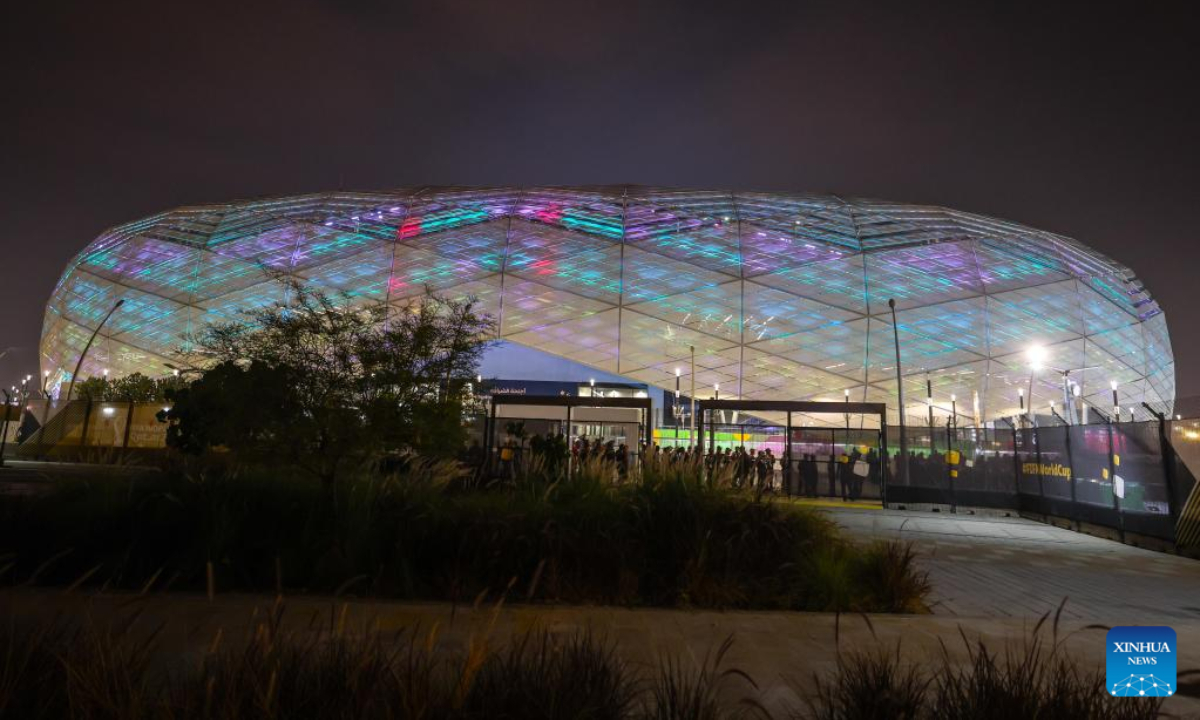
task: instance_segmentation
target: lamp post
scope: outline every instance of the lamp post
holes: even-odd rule
[[[1029,409],[1034,426],[1036,427],[1036,415],[1033,411],[1034,397],[1034,381],[1036,373],[1041,369],[1045,358],[1045,349],[1039,345],[1034,345],[1029,348],[1026,353],[1030,364],[1029,393],[1030,401]]]
[[[690,398],[689,445],[696,443],[695,432],[696,415],[695,370],[695,346],[689,346],[690,354]]]
[[[8,418],[9,417],[11,398],[9,391],[3,390],[4,396],[3,413],[3,417],[0,421],[0,468],[4,467],[4,454],[6,450]]]
[[[931,429],[934,427],[933,411],[932,386],[931,381],[927,376],[926,386],[927,384],[927,399],[926,399],[928,411],[928,424]]]
[[[845,426],[848,432],[850,428],[850,415],[847,411],[844,415]],[[848,405],[850,397],[850,391],[847,387],[844,391],[844,402]]]
[[[113,315],[125,302],[124,298],[120,298],[114,305],[102,320],[93,332],[80,355],[79,359],[71,376],[71,382],[68,389],[67,398],[67,402],[70,402],[74,385],[85,357],[99,332]]]
[[[888,304],[892,314],[896,361],[897,382],[899,411],[900,443],[900,460],[899,467],[906,483],[908,479],[908,458],[905,413],[900,348],[895,310],[895,299],[889,299]],[[886,458],[884,462],[886,467]]]
[[[719,400],[719,383],[714,383],[714,400]]]
[[[42,414],[39,428],[44,427],[46,422],[50,404],[50,399],[48,393],[48,384],[51,371],[46,369],[43,373],[42,392],[41,390],[43,406]]]
[[[1120,410],[1118,392],[1118,382],[1113,379],[1110,383],[1112,393],[1113,411],[1114,422],[1120,422]]]
[[[675,431],[675,441],[674,446],[678,448],[678,438],[680,421],[682,414],[681,398],[680,394],[681,376],[681,368],[675,367],[675,393],[673,407],[673,411]]]

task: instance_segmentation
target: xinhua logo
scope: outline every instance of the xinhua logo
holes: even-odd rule
[[[1176,633],[1172,628],[1163,626],[1118,626],[1108,631],[1106,642],[1106,671],[1107,691],[1112,695],[1120,697],[1164,697],[1172,695],[1176,688]]]

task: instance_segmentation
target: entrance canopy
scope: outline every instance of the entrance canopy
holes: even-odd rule
[[[493,446],[500,405],[520,406],[538,411],[533,414],[521,413],[523,417],[533,417],[539,414],[541,419],[564,420],[569,428],[573,419],[595,422],[601,418],[583,417],[572,417],[577,409],[630,409],[639,411],[639,427],[644,443],[648,446],[652,441],[652,400],[648,397],[598,397],[564,396],[498,395],[492,395],[487,435],[489,447]]]

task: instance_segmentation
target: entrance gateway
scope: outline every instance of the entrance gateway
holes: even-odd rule
[[[886,412],[886,403],[851,402],[777,401],[730,399],[697,400],[697,430],[700,452],[705,455],[747,445],[747,426],[725,422],[727,414],[744,413],[782,416],[784,422],[773,427],[783,432],[773,444],[769,438],[765,443],[774,455],[778,446],[777,458],[781,464],[783,489],[789,494],[802,494],[800,482],[801,464],[808,456],[816,456],[815,462],[820,462],[818,495],[845,495],[846,489],[840,480],[836,489],[833,480],[835,474],[843,478],[854,472],[854,465],[862,461],[858,496],[879,501],[886,505],[889,476]],[[815,415],[840,415],[846,418],[844,427],[793,425],[794,414]],[[878,428],[852,427],[851,416],[861,417],[872,414],[878,418]],[[773,426],[759,423],[752,427],[758,429]]]
[[[801,462],[810,456],[820,463],[818,494],[826,497],[846,494],[842,478],[854,469],[840,465],[862,461],[864,469],[857,487],[862,499],[885,502],[890,475],[885,403],[856,402],[720,400],[697,400],[697,437],[700,453],[707,455],[739,447],[761,451],[769,449],[780,464],[782,490],[788,494],[803,494]],[[631,448],[650,447],[653,443],[651,398],[567,396],[494,395],[485,423],[484,438],[489,454],[496,453],[505,420],[545,420],[563,429],[571,440],[586,425],[602,425],[612,429],[628,424],[628,430],[621,432]],[[845,416],[845,426],[794,425],[795,415]],[[878,427],[863,427],[861,423],[850,423],[850,417],[877,416]],[[753,424],[726,421],[740,412],[758,416]],[[763,415],[782,418],[781,424],[761,419]]]

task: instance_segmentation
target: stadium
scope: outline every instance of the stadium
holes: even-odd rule
[[[402,304],[427,288],[450,297],[475,296],[496,321],[498,339],[652,387],[674,391],[679,370],[695,382],[695,397],[885,402],[894,423],[898,409],[896,347],[899,343],[907,417],[954,414],[956,426],[978,426],[1057,403],[1113,411],[1113,386],[1120,388],[1122,406],[1170,408],[1174,398],[1174,366],[1164,314],[1130,269],[1074,240],[996,219],[943,208],[817,195],[607,186],[574,188],[410,188],[385,192],[335,192],[174,209],[105,231],[71,260],[47,305],[40,348],[41,362],[53,388],[67,384],[90,336],[120,299],[123,305],[102,328],[79,371],[81,377],[138,372],[159,377],[179,367],[187,337],[212,322],[234,319],[247,309],[282,300],[281,273],[365,304]]]

